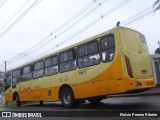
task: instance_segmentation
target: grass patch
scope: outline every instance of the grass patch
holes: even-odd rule
[[[0,108],[12,107],[16,107],[16,103],[14,102],[8,102],[7,106],[4,104],[1,105],[0,103]],[[23,107],[23,105],[38,104],[37,103],[39,102],[23,102],[21,103]]]
[[[7,105],[7,107],[5,103],[0,105],[0,108],[11,107],[15,107],[16,105],[16,103],[14,102],[9,102]]]

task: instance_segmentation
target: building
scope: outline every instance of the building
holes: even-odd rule
[[[156,81],[157,83],[156,82],[157,86],[160,86],[160,54],[154,54],[156,55],[151,55],[153,68],[155,79],[156,77]]]

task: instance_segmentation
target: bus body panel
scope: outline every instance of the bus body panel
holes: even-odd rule
[[[152,67],[151,60],[150,56],[149,55],[148,48],[146,44],[146,41],[144,37],[141,33],[134,31],[130,29],[122,29],[121,32],[121,34],[123,46],[124,55],[126,55],[129,59],[130,60],[134,78],[148,78],[153,77]]]
[[[59,90],[59,84],[60,86],[59,82],[59,78],[60,78],[59,74],[55,74],[55,75],[48,76],[48,77],[50,80],[50,85],[51,95],[51,99],[54,100],[60,99],[59,98],[58,92]],[[43,92],[46,94],[43,98],[45,99],[46,96],[48,96],[48,92],[46,91]],[[47,88],[46,89],[47,91]]]
[[[10,92],[10,93],[6,91],[5,96],[5,101],[8,102],[12,102],[13,100],[13,93]]]
[[[18,88],[20,99],[22,101],[32,101],[32,97],[31,86],[31,81],[27,81],[19,83],[19,86],[17,86]]]
[[[100,94],[100,84],[98,80],[99,80],[99,65],[94,65],[96,66],[92,66],[84,68],[78,69],[76,75],[77,88],[78,94],[78,98],[83,98],[87,97],[96,96]]]

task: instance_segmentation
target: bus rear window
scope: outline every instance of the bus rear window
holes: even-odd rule
[[[139,38],[142,43],[146,43],[146,39],[145,39],[144,35],[139,35]]]

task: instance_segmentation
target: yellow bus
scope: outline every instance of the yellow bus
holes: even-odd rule
[[[155,80],[153,75],[152,68],[151,60],[149,54],[148,49],[144,35],[134,30],[128,28],[120,27],[116,27],[87,39],[73,45],[71,45],[61,50],[57,51],[33,61],[8,71],[6,74],[5,83],[5,96],[6,102],[10,102],[15,101],[18,108],[22,104],[20,103],[27,101],[39,101],[41,105],[45,101],[52,101],[61,100],[63,107],[71,107],[78,103],[85,102],[83,101],[87,100],[93,103],[98,102],[110,95],[124,93],[134,93],[139,92],[155,87]]]

